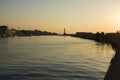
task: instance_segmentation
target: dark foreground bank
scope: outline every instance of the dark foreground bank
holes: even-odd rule
[[[120,80],[120,44],[119,40],[113,39],[111,39],[110,43],[111,41],[111,44],[116,52],[114,56],[111,61],[109,68],[104,79],[105,80]]]

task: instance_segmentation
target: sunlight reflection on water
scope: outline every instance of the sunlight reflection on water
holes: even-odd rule
[[[0,42],[0,55],[1,53],[0,60],[0,80],[4,79],[9,80],[7,79],[17,80],[15,79],[22,80],[31,80],[29,79],[36,80],[101,80],[103,79],[109,65],[110,60],[114,53],[114,52],[110,46],[105,44],[104,45],[90,40],[86,40],[78,38],[69,37],[57,36],[43,36],[35,37],[31,36],[33,37],[14,37],[3,39],[1,37]]]

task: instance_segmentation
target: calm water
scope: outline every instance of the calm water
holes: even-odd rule
[[[109,64],[110,61],[114,53],[114,52],[110,46],[101,44],[90,40],[86,40],[78,38],[69,37],[59,36],[40,36],[38,37],[18,37],[4,38],[0,38],[0,80],[103,80],[106,71],[107,71]]]

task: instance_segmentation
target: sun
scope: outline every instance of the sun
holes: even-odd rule
[[[120,16],[117,16],[116,19],[116,24],[119,25],[120,25]]]
[[[114,20],[114,24],[118,26],[120,26],[120,15],[115,15],[114,19],[112,20]]]
[[[116,31],[120,30],[120,14],[116,13],[115,13],[111,15],[109,15],[108,19],[110,20],[108,20],[110,25],[112,28],[113,29]]]

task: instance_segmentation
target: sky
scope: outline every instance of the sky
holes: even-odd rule
[[[65,28],[67,33],[86,32],[109,32],[115,32],[120,29],[120,0],[0,0],[0,25],[6,25],[10,27],[10,28],[21,29],[30,29],[35,30],[33,29],[43,30],[60,33],[63,33],[64,28]]]

